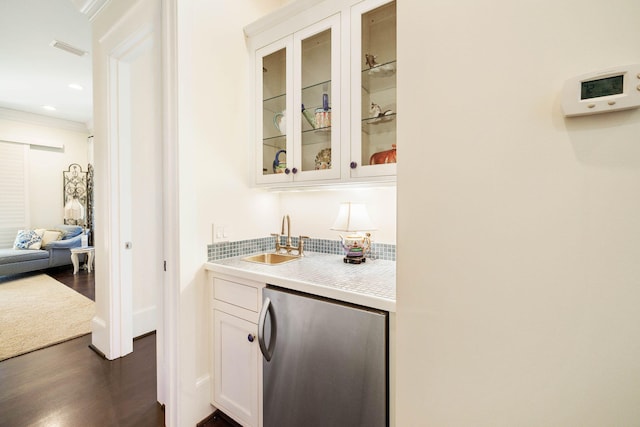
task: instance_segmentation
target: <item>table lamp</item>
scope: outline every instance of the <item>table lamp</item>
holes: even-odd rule
[[[341,243],[345,251],[344,263],[360,264],[366,261],[366,256],[370,249],[371,243],[370,235],[367,231],[376,230],[369,217],[366,207],[364,203],[350,202],[345,202],[340,204],[338,215],[333,225],[330,230],[343,231],[349,233],[345,236],[340,235]]]
[[[78,221],[84,219],[84,207],[79,201],[77,197],[73,197],[65,204],[64,209],[64,220],[73,220],[78,225]]]

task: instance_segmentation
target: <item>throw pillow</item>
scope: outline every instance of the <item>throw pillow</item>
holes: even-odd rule
[[[42,239],[36,231],[32,230],[19,230],[14,243],[14,249],[41,249]]]
[[[46,248],[49,243],[60,240],[62,238],[63,232],[59,230],[45,230],[42,236],[42,248]]]

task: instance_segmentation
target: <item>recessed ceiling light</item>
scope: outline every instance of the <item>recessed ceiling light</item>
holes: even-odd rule
[[[50,111],[56,111],[56,108],[52,106],[48,105],[45,105],[41,107],[44,109]]]
[[[83,88],[82,86],[78,84],[72,83],[73,84],[69,84],[68,87],[75,90],[83,90]]]

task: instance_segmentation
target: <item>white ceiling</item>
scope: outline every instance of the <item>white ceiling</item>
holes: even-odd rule
[[[71,0],[0,0],[0,108],[22,111],[82,123],[89,125],[92,119],[92,79],[91,48],[91,27],[87,16],[79,12]],[[81,57],[50,46],[54,38],[90,53]],[[71,82],[83,86],[81,92],[68,87]],[[48,111],[42,108],[45,105],[55,106],[56,111]]]

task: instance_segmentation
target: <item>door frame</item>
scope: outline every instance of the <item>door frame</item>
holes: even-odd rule
[[[158,318],[156,336],[157,378],[157,401],[165,407],[165,426],[177,426],[179,418],[179,361],[178,342],[180,293],[179,218],[178,107],[178,95],[177,48],[178,44],[177,13],[177,0],[155,0],[160,2],[161,11],[160,26],[161,31],[162,107],[162,143],[163,241],[164,271],[157,295],[157,310]],[[123,250],[119,233],[118,209],[119,197],[116,183],[118,166],[111,161],[118,151],[118,145],[112,146],[114,139],[110,133],[116,130],[110,123],[103,123],[103,143],[109,146],[103,154],[107,158],[102,162],[104,182],[96,182],[96,187],[101,186],[103,195],[102,206],[99,210],[102,215],[104,242],[96,247],[96,252],[102,255],[100,262],[101,267],[96,274],[96,279],[108,284],[103,295],[97,296],[106,299],[107,308],[101,317],[96,315],[92,322],[92,342],[110,360],[126,355],[127,343],[132,343],[132,327],[123,328],[124,319],[131,317],[122,301],[122,284],[119,279],[119,257]],[[94,36],[99,26],[95,21],[100,14],[107,11],[109,4],[117,9],[118,19],[114,27],[121,24],[122,19],[143,2],[113,2],[106,0],[94,0],[90,2],[72,0],[81,12],[87,16],[92,23]],[[105,51],[99,45],[98,41],[93,40],[94,54],[103,55]],[[94,93],[100,91],[108,100],[107,88],[94,87]],[[103,40],[112,34],[112,28],[105,32]],[[97,70],[94,59],[94,76],[103,71]],[[102,112],[94,106],[94,116]],[[96,131],[101,125],[96,121]],[[101,141],[96,137],[96,146]]]

